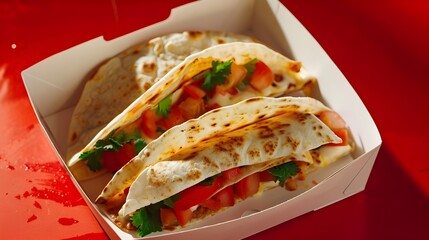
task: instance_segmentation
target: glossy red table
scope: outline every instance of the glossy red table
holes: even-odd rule
[[[342,201],[314,212],[309,213],[250,237],[248,239],[267,239],[274,237],[309,239],[427,239],[429,222],[429,159],[427,149],[429,145],[429,78],[426,70],[429,65],[429,2],[425,0],[408,1],[402,0],[349,1],[283,0],[283,4],[307,27],[339,67],[363,100],[378,126],[383,140],[383,144],[368,182],[366,190]],[[166,18],[170,9],[189,1],[185,0],[167,1],[107,1],[61,1],[45,0],[36,2],[6,0],[0,3],[0,199],[0,239],[108,239],[62,167],[42,131],[29,102],[20,75],[22,70],[53,54],[85,41],[101,35],[112,38]]]

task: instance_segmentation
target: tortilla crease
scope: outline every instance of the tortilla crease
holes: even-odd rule
[[[94,147],[97,140],[103,139],[112,131],[119,128],[125,128],[139,118],[145,110],[156,107],[159,102],[192,80],[192,77],[204,70],[211,67],[212,61],[229,61],[233,59],[237,64],[244,64],[256,58],[264,62],[273,72],[275,76],[275,82],[261,92],[254,90],[250,90],[244,94],[240,94],[232,95],[223,99],[218,99],[221,106],[229,105],[254,97],[260,96],[277,97],[281,96],[302,90],[317,80],[303,68],[299,62],[293,61],[284,56],[261,44],[257,43],[249,43],[235,42],[214,46],[190,56],[165,75],[162,79],[157,82],[147,91],[140,96],[121,113],[117,116],[91,140],[87,146],[77,153],[68,161],[68,165],[75,177],[79,180],[84,180],[103,173],[103,171],[93,172],[87,167],[85,162],[79,160],[79,155],[84,152],[90,150]],[[189,146],[182,145],[183,149]],[[158,157],[163,158],[163,154]],[[147,139],[148,142],[152,140]]]
[[[68,141],[67,160],[91,141],[95,135],[116,116],[120,113],[137,98],[146,91],[169,71],[185,59],[186,57],[209,47],[225,43],[236,42],[258,42],[257,40],[249,36],[217,31],[188,31],[181,33],[174,33],[154,38],[146,42],[132,47],[122,52],[103,63],[96,69],[94,74],[86,82],[82,93],[72,115],[68,136]]]

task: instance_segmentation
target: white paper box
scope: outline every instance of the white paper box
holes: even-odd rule
[[[305,67],[318,78],[322,101],[341,114],[348,124],[357,145],[354,154],[308,176],[306,181],[302,182],[299,190],[290,192],[277,188],[246,200],[198,224],[177,231],[150,234],[147,238],[178,239],[195,239],[203,237],[207,239],[214,235],[218,240],[223,235],[229,239],[237,239],[246,237],[303,214],[323,207],[352,195],[364,189],[381,144],[381,138],[373,120],[359,97],[339,70],[317,42],[289,11],[277,0],[207,0],[190,3],[172,10],[170,17],[166,20],[107,42],[101,37],[86,42],[45,59],[22,72],[22,77],[37,116],[53,146],[64,164],[67,142],[67,135],[71,114],[80,94],[86,76],[95,66],[125,49],[136,44],[164,34],[189,30],[217,30],[240,33],[254,36],[271,47],[292,59],[302,61]],[[96,206],[91,201],[97,193],[86,186],[81,185],[72,177],[74,182],[104,229],[111,238],[132,238],[132,236],[120,230],[106,217],[98,211]],[[95,190],[104,187],[98,185]]]

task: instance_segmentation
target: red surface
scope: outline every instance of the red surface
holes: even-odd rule
[[[400,0],[350,1],[284,0],[282,1],[316,38],[349,80],[364,102],[374,119],[382,135],[383,143],[365,191],[323,209],[309,213],[250,237],[249,239],[268,239],[272,237],[283,237],[305,239],[371,239],[410,239],[425,238],[429,221],[429,159],[427,153],[429,129],[426,125],[429,121],[429,78],[426,70],[429,65],[429,2],[425,0],[408,1]],[[0,239],[103,239],[107,238],[61,166],[44,135],[28,100],[20,75],[22,70],[53,54],[100,35],[112,38],[163,19],[169,14],[167,10],[188,0],[167,1],[107,1],[65,1],[43,0],[38,2],[5,0],[0,3],[0,211]]]

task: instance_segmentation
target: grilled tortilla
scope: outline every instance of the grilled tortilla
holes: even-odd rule
[[[268,119],[280,114],[284,114],[288,112],[303,112],[317,114],[330,109],[321,103],[313,98],[303,97],[296,98],[294,97],[270,98],[259,97],[248,99],[233,105],[228,106],[213,110],[203,115],[197,119],[190,120],[165,132],[163,135],[156,140],[151,142],[131,161],[116,173],[100,195],[98,199],[113,199],[117,196],[121,195],[135,180],[138,175],[146,168],[158,162],[168,159],[174,155],[189,149],[198,149],[202,142],[217,138],[227,133],[251,124],[259,120]]]
[[[204,32],[187,32],[170,34],[155,38],[145,43],[133,47],[115,56],[99,66],[95,73],[85,84],[84,89],[73,113],[69,130],[68,139],[68,144],[67,159],[86,146],[95,135],[109,122],[174,67],[184,60],[187,56],[212,46],[225,43],[234,42],[255,42],[256,40],[247,36],[222,32],[206,31]]]
[[[170,120],[177,115],[173,108],[180,108],[181,113],[180,117],[187,120],[196,118],[210,109],[233,104],[253,97],[262,96],[278,97],[287,94],[299,91],[316,81],[314,77],[307,72],[299,62],[293,61],[261,44],[255,43],[241,43],[235,42],[212,47],[188,57],[168,73],[137,99],[95,136],[89,144],[71,158],[68,164],[73,173],[78,180],[83,180],[104,172],[106,169],[94,171],[88,168],[89,161],[81,161],[81,157],[99,147],[100,140],[105,141],[119,135],[123,132],[130,133],[144,125],[148,111],[161,108],[167,100],[172,107],[171,111],[166,112],[166,119],[161,120],[162,131],[179,124]],[[203,87],[212,72],[219,68],[221,73],[228,64],[231,72],[221,83],[217,83],[210,89],[189,92],[188,88]],[[143,137],[147,144],[159,136],[150,136],[157,133],[147,134],[143,126]],[[253,71],[248,80],[247,75],[238,77],[239,83],[235,73],[239,72],[236,68],[244,70],[246,74]],[[160,160],[165,157],[161,154],[156,154]],[[182,147],[187,148],[190,143],[185,142]],[[199,78],[200,74],[206,74],[205,77]],[[259,76],[253,82],[255,74]],[[195,95],[201,97],[195,101]],[[183,100],[184,96],[192,96]],[[202,135],[208,137],[206,133],[202,132]],[[267,85],[267,75],[270,79]],[[216,77],[211,77],[212,81]],[[201,91],[204,96],[200,96]],[[181,106],[186,103],[186,107]],[[195,110],[195,106],[200,106]]]
[[[298,98],[294,97],[266,98],[260,97],[242,101],[236,104],[210,111],[197,119],[191,120],[170,129],[159,138],[151,142],[139,155],[117,172],[96,201],[113,219],[120,227],[126,229],[134,215],[160,205],[164,200],[175,196],[179,196],[175,203],[179,204],[184,191],[210,178],[221,178],[226,171],[239,168],[239,174],[220,183],[207,198],[208,200],[228,187],[236,184],[247,177],[289,162],[300,162],[300,173],[307,173],[335,161],[348,154],[353,149],[350,144],[339,146],[344,140],[338,137],[320,118],[323,113],[332,111],[317,100],[305,97]],[[213,213],[195,207],[192,220],[180,225],[184,226],[193,221],[197,221]],[[173,208],[176,215],[181,211],[189,211],[189,209],[176,209],[181,203]],[[171,229],[171,225],[165,225],[164,228]],[[320,152],[325,146],[329,149]],[[164,210],[169,206],[162,206]],[[317,155],[317,159],[312,158]]]

